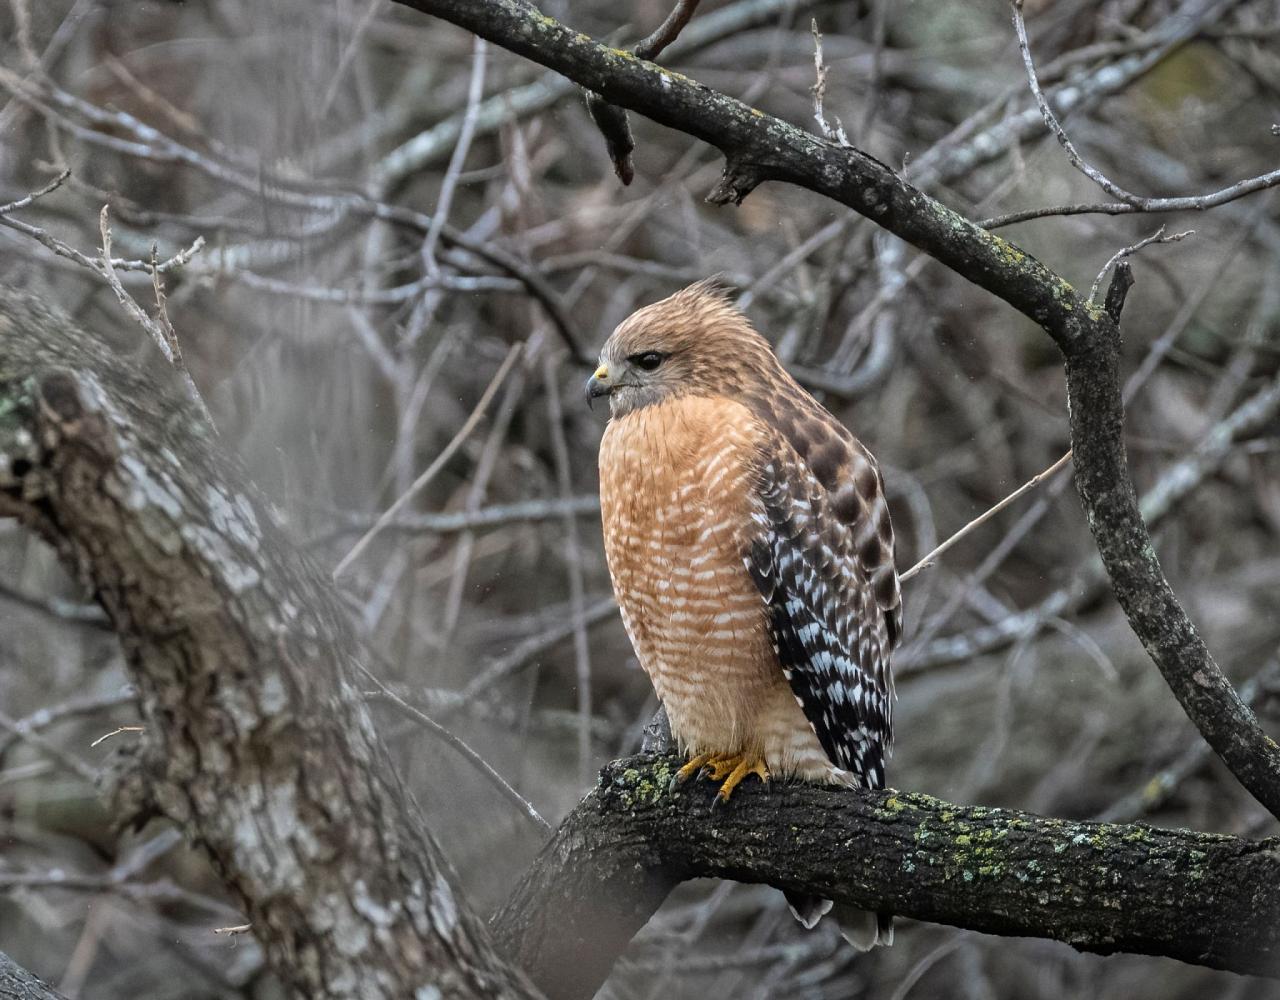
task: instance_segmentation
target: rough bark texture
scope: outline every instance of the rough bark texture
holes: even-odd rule
[[[1106,954],[1123,951],[1172,957],[1200,965],[1270,976],[1280,975],[1280,839],[1252,842],[1233,837],[1132,825],[1071,822],[1002,809],[957,806],[920,794],[895,791],[857,792],[802,785],[742,786],[729,807],[713,808],[713,788],[696,783],[668,791],[678,758],[638,756],[607,765],[597,788],[565,822],[492,923],[495,937],[551,997],[591,997],[613,960],[674,885],[685,877],[714,876],[816,893],[857,907],[998,934],[1054,938],[1084,951]]]
[[[63,995],[49,987],[29,972],[16,964],[5,953],[0,953],[0,1000],[67,1000]]]
[[[141,699],[146,726],[146,749],[116,799],[129,812],[159,810],[204,845],[226,883],[238,894],[276,972],[308,997],[517,996],[532,990],[494,955],[485,930],[453,894],[439,851],[401,787],[347,675],[358,651],[337,601],[322,573],[283,539],[259,495],[210,439],[211,431],[183,398],[116,357],[93,337],[29,296],[0,288],[0,516],[15,516],[55,546],[67,566],[92,588],[117,629]]]
[[[1093,345],[1066,352],[1066,372],[1076,485],[1092,532],[1116,596],[1133,629],[1200,733],[1246,788],[1275,815],[1280,816],[1279,746],[1260,728],[1255,715],[1221,671],[1165,578],[1140,509],[1124,446],[1119,327],[1109,321],[1097,331]]]
[[[1140,513],[1122,442],[1123,410],[1117,384],[1119,341],[1118,321],[1029,254],[939,203],[860,150],[837,146],[678,74],[577,33],[522,0],[397,0],[461,26],[501,46],[555,70],[609,101],[716,146],[726,157],[725,175],[708,200],[719,203],[740,202],[758,183],[775,179],[807,188],[850,207],[1018,309],[1049,333],[1066,358],[1076,481],[1088,520],[1119,600],[1131,624],[1194,724],[1238,779],[1271,812],[1280,818],[1280,746],[1268,737],[1222,673],[1166,581]]]

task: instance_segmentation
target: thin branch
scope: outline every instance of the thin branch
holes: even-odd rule
[[[699,6],[700,0],[678,0],[673,8],[661,25],[652,33],[633,47],[632,52],[640,59],[655,60],[667,46],[674,42],[691,19]]]
[[[0,206],[0,216],[5,216],[15,211],[29,206],[35,201],[61,187],[71,175],[71,170],[67,167],[57,177],[42,188],[19,199]]]
[[[34,239],[51,252],[102,275],[102,260],[89,257],[68,244],[52,236],[43,229],[0,214],[0,224]],[[204,236],[198,236],[189,247],[154,265],[154,269],[162,273],[186,266],[190,261],[205,245]],[[111,266],[118,271],[141,272],[153,273],[153,264],[149,261],[134,259],[111,258]]]
[[[415,722],[435,735],[470,763],[506,798],[516,806],[518,812],[544,833],[551,831],[551,826],[526,799],[521,796],[481,755],[462,739],[435,720],[402,698],[365,667],[361,666],[360,670],[370,682],[376,686],[381,697],[407,718]]]
[[[946,667],[973,662],[977,657],[1033,636],[1050,621],[1097,599],[1108,580],[1100,558],[1095,554],[1081,571],[1076,572],[1067,586],[1057,589],[1036,604],[992,624],[927,642],[928,626],[920,648],[910,647],[899,655],[895,673],[900,683]],[[1239,444],[1266,427],[1280,411],[1280,374],[1239,405],[1226,418],[1213,426],[1191,452],[1165,469],[1141,499],[1141,514],[1152,530],[1164,522],[1192,492],[1222,467],[1224,462],[1237,451]],[[979,568],[962,582],[962,586],[974,586],[986,577],[1008,552],[1014,539],[1030,529],[1047,507],[1043,499],[1020,521],[1010,536],[988,555]],[[947,618],[955,608],[949,606],[938,617]],[[1121,263],[1116,274],[1123,273],[1129,265]]]
[[[1049,206],[1012,212],[978,221],[977,225],[983,229],[992,230],[1029,221],[1052,217],[1065,217],[1084,214],[1098,214],[1117,215],[1132,214],[1140,211],[1134,206],[1122,203],[1079,203],[1069,205]]]
[[[43,707],[14,722],[14,729],[6,739],[0,740],[0,759],[6,754],[12,745],[26,734],[46,729],[63,720],[96,713],[127,705],[137,706],[137,694],[131,687],[114,694],[73,698],[57,704]]]
[[[1165,227],[1161,226],[1155,233],[1135,243],[1120,250],[1110,258],[1099,272],[1091,286],[1088,301],[1092,303],[1096,301],[1099,288],[1108,271],[1113,267],[1145,247],[1151,245],[1175,243],[1193,235],[1195,231],[1189,230],[1165,236]],[[1118,320],[1118,311],[1112,318]]]
[[[940,556],[991,518],[1040,484],[1045,479],[1055,474],[1069,462],[1073,452],[1069,450],[1050,466],[1036,475],[978,517],[972,520],[925,556],[899,577],[904,584],[922,570],[934,564]]]
[[[106,111],[45,81],[49,89],[46,97],[60,107],[79,114],[114,134],[87,129],[58,115],[28,82],[0,67],[0,84],[46,116],[50,122],[90,142],[127,156],[184,164],[248,194],[293,208],[325,214],[335,224],[349,213],[410,227],[425,234],[432,225],[432,217],[355,192],[327,190],[301,191],[296,181],[266,173],[259,168],[230,166],[177,141],[123,111]],[[555,290],[536,267],[501,247],[471,238],[446,224],[440,232],[443,241],[490,264],[520,281],[545,310],[560,336],[577,360],[587,361],[576,326]],[[0,216],[1,223],[40,240],[48,249],[91,267],[87,258],[34,227]],[[150,265],[140,261],[125,265],[113,260],[117,269],[150,271]],[[204,241],[200,238],[188,253],[196,252]],[[132,140],[118,139],[115,132],[133,136]]]
[[[0,711],[0,728],[29,745],[83,780],[91,786],[95,785],[98,777],[97,771],[58,745],[36,732],[34,728],[24,722],[19,722]]]
[[[99,229],[102,241],[102,252],[97,269],[114,293],[127,314],[140,325],[160,350],[163,356],[178,373],[188,393],[210,430],[216,427],[209,411],[182,358],[176,335],[171,336],[172,328],[165,313],[163,324],[149,316],[124,288],[118,276],[111,256],[112,238],[108,220],[108,206],[104,204],[99,215]],[[151,264],[154,286],[161,312],[164,313],[163,298],[158,279],[158,264]]]
[[[447,714],[491,693],[495,685],[524,669],[543,652],[574,635],[579,625],[573,615],[540,633],[522,641],[507,653],[489,663],[458,692],[453,692],[440,699],[439,714]],[[583,626],[587,627],[613,617],[618,609],[613,596],[598,599],[586,607],[581,619]]]
[[[559,519],[567,515],[580,517],[598,514],[600,509],[598,493],[564,498],[534,499],[467,510],[403,514],[385,526],[386,531],[443,535],[478,529]],[[334,513],[343,522],[311,540],[310,544],[318,544],[346,534],[365,531],[376,521],[377,515],[365,513]],[[4,586],[0,583],[0,596],[6,596]]]
[[[629,185],[635,176],[632,156],[635,146],[626,111],[608,102],[598,93],[587,91],[586,102],[589,114],[606,141],[606,147],[616,175],[624,186]],[[640,59],[655,60],[662,50],[672,43],[692,17],[700,0],[677,0],[676,5],[661,25],[649,36],[633,47],[632,53]]]
[[[814,45],[815,84],[810,88],[814,103],[814,117],[824,137],[846,148],[851,145],[845,132],[843,125],[838,116],[832,115],[833,124],[829,124],[824,113],[824,104],[828,71],[823,57],[822,36],[819,30],[817,18],[812,18],[811,29]]]
[[[579,779],[586,786],[591,776],[592,671],[585,616],[585,588],[582,556],[577,521],[567,509],[561,518],[565,537],[565,561],[567,569],[572,620],[574,624],[574,655],[577,684]],[[572,496],[572,471],[555,358],[548,352],[544,352],[544,383],[547,395],[549,427],[556,477],[562,500],[567,502]]]
[[[1245,180],[1205,195],[1164,198],[1144,197],[1128,191],[1113,182],[1080,155],[1052,110],[1040,86],[1030,48],[1022,9],[1024,0],[1010,0],[1014,27],[1031,91],[1046,125],[1065,151],[1072,165],[1112,196],[1140,211],[1205,210],[1280,184],[1280,169]]]
[[[486,42],[476,35],[473,42],[473,54],[466,109],[459,137],[442,181],[431,223],[422,245],[421,252],[427,275],[434,275],[438,268],[435,258],[435,247],[442,232],[451,207],[456,184],[471,146],[478,111],[483,94],[486,62]]]
[[[372,541],[426,485],[430,483],[461,446],[483,417],[493,397],[521,354],[523,344],[515,344],[511,348],[465,422],[437,457],[403,494],[386,510],[335,567],[331,576],[336,579],[360,556]]]

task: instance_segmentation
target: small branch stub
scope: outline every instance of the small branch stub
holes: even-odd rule
[[[1116,264],[1111,283],[1106,294],[1104,309],[1113,322],[1118,325],[1128,292],[1135,282],[1131,266],[1127,260],[1122,260]]]
[[[729,157],[726,162],[722,177],[705,199],[707,203],[715,205],[739,205],[755,188],[763,179],[759,171],[741,160]]]

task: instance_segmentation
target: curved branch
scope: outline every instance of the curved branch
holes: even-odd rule
[[[1136,952],[1263,976],[1280,977],[1280,840],[1253,842],[1226,836],[1130,825],[1071,822],[1003,809],[956,806],[919,793],[852,792],[808,785],[743,786],[728,807],[712,809],[713,788],[696,783],[668,792],[678,758],[638,756],[606,766],[597,789],[568,818],[491,924],[496,938],[550,996],[591,997],[624,946],[681,879],[711,876],[813,893],[866,909],[998,934],[1051,938],[1094,953]]]
[[[591,40],[518,0],[397,0],[458,25],[559,72],[610,101],[716,146],[726,157],[724,176],[709,200],[719,203],[740,202],[758,183],[774,179],[806,188],[850,207],[1019,310],[1043,328],[1065,354],[1077,485],[1085,512],[1117,596],[1131,624],[1192,721],[1246,789],[1275,815],[1280,817],[1280,746],[1266,734],[1218,667],[1165,579],[1140,512],[1122,441],[1123,406],[1117,383],[1119,333],[1117,321],[1035,258],[924,194],[871,156],[855,148],[834,145],[685,77]]]
[[[395,775],[349,674],[360,652],[339,602],[322,575],[285,540],[260,497],[233,463],[222,457],[192,403],[111,354],[98,340],[34,298],[0,286],[0,516],[16,517],[55,546],[66,565],[94,589],[122,642],[147,725],[143,759],[115,791],[122,822],[166,814],[207,849],[217,870],[239,899],[278,976],[307,997],[530,996],[528,981],[496,957],[484,928],[453,895],[443,857]]]
[[[1091,319],[1099,314],[1070,285],[1029,254],[990,233],[915,188],[882,163],[857,148],[836,145],[679,74],[597,42],[538,11],[523,0],[397,0],[403,4],[444,19],[558,72],[609,101],[711,144],[727,157],[724,177],[708,199],[716,203],[741,202],[760,182],[782,181],[812,190],[850,207],[1002,299],[1046,328],[1063,348],[1084,336]]]

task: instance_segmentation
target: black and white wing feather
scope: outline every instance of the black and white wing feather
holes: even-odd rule
[[[873,495],[856,505],[828,489],[786,442],[781,440],[763,463],[757,497],[757,534],[746,557],[748,569],[768,606],[768,628],[785,677],[826,754],[836,766],[851,773],[861,787],[884,788],[885,758],[891,746],[893,693],[889,657],[899,628],[900,602],[887,607],[876,596],[886,557],[895,599],[897,590],[890,533],[887,553],[867,540],[884,536],[878,521],[888,518],[875,467]],[[843,472],[854,475],[856,462],[868,460],[850,450]]]

